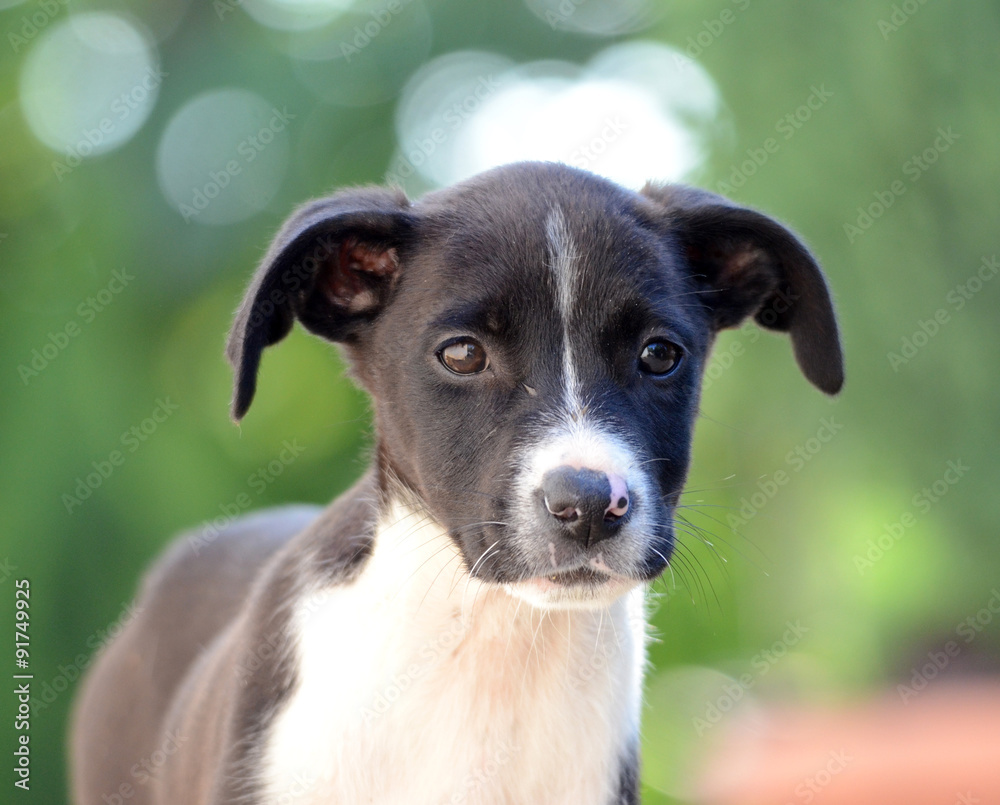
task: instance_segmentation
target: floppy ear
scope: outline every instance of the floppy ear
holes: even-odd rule
[[[226,354],[235,371],[235,385],[231,416],[238,421],[247,412],[256,390],[256,377],[263,349],[283,339],[290,331],[295,317],[310,331],[330,340],[349,342],[356,338],[362,326],[376,317],[388,299],[400,269],[399,249],[415,226],[404,194],[381,188],[365,188],[346,191],[302,206],[285,222],[252,279],[229,334]]]
[[[837,394],[844,381],[843,359],[832,301],[823,274],[810,252],[787,228],[759,212],[736,205],[721,196],[688,187],[647,185],[641,193],[666,209],[668,231],[679,240],[695,277],[707,287],[700,298],[710,308],[716,329],[735,327],[751,314],[762,327],[789,333],[797,363],[807,379],[827,394]]]

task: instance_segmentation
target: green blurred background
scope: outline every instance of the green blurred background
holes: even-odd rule
[[[686,514],[699,532],[684,533],[674,575],[658,585],[644,772],[647,803],[684,802],[690,763],[730,706],[778,696],[837,702],[910,680],[913,669],[957,634],[963,650],[947,672],[989,673],[1000,668],[998,629],[983,616],[967,642],[958,626],[1000,599],[996,556],[998,392],[997,186],[1000,175],[1000,4],[985,1],[892,3],[750,2],[415,0],[408,2],[109,0],[0,0],[0,592],[5,669],[12,668],[14,579],[31,582],[32,778],[31,802],[65,801],[64,737],[74,680],[92,651],[124,616],[139,574],[175,531],[235,511],[297,500],[326,502],[360,474],[371,435],[366,399],[344,378],[335,350],[297,331],[265,359],[257,402],[240,428],[227,419],[231,375],[221,353],[232,310],[273,232],[294,204],[342,185],[398,179],[413,195],[509,156],[559,157],[627,182],[639,176],[684,180],[724,192],[792,224],[820,256],[837,297],[848,361],[848,383],[840,398],[828,401],[797,373],[786,339],[746,328],[721,337],[703,400]],[[1,696],[4,777],[10,777],[14,699]],[[278,460],[286,440],[304,448],[289,464]]]

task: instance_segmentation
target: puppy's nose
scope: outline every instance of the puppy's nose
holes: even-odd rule
[[[612,536],[624,520],[630,505],[628,489],[625,480],[616,474],[585,468],[579,469],[569,466],[561,466],[544,473],[541,485],[544,505],[549,515],[561,522],[570,537],[589,546]]]

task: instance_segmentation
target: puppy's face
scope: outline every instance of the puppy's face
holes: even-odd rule
[[[455,537],[474,576],[504,584],[535,601],[566,601],[615,595],[628,585],[657,576],[672,553],[672,511],[686,474],[701,368],[712,331],[697,299],[698,288],[666,240],[644,225],[624,195],[600,185],[600,193],[582,181],[573,193],[543,183],[496,188],[478,183],[429,200],[420,248],[400,251],[401,270],[393,301],[382,313],[365,348],[385,459]]]
[[[239,372],[234,412],[240,417],[249,403],[260,349],[284,336],[296,316],[313,331],[345,344],[361,381],[374,395],[382,476],[402,485],[452,534],[472,576],[498,584],[540,606],[603,605],[637,583],[652,579],[665,568],[673,548],[673,513],[686,476],[701,370],[716,331],[755,313],[763,325],[791,331],[802,369],[822,389],[836,391],[842,379],[839,345],[828,294],[816,264],[791,234],[769,219],[698,191],[670,187],[633,194],[588,174],[560,166],[527,164],[502,168],[426,198],[415,206],[385,191],[358,191],[307,207],[288,223],[255,279],[235,326],[229,352]]]

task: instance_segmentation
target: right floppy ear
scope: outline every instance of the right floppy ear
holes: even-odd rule
[[[839,393],[844,381],[844,363],[833,302],[823,274],[813,255],[791,231],[767,216],[710,192],[684,186],[648,184],[640,193],[658,204],[665,213],[666,230],[678,241],[694,278],[704,286],[699,294],[716,330],[737,326],[750,314],[762,327],[789,333],[798,365],[810,382],[829,395]]]
[[[287,336],[296,317],[310,331],[332,341],[352,341],[362,325],[374,319],[383,308],[396,281],[400,267],[399,249],[416,227],[403,192],[374,187],[349,190],[302,206],[285,222],[252,279],[229,334],[226,353],[235,373],[235,386],[231,412],[237,422],[246,414],[256,390],[256,378],[262,351]]]

